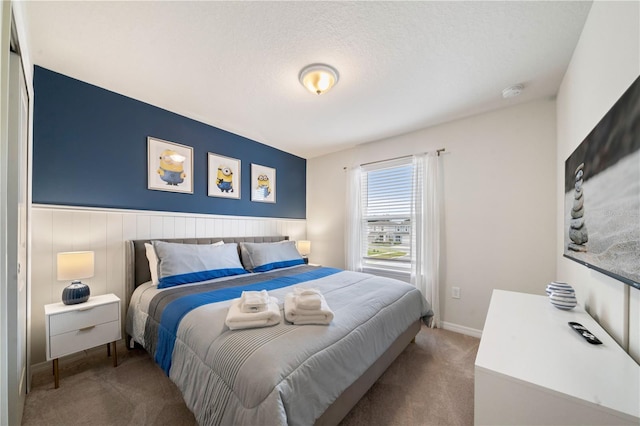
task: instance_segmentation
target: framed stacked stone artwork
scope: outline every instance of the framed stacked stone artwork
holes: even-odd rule
[[[639,289],[640,285],[640,78],[639,76],[565,162],[564,256]]]

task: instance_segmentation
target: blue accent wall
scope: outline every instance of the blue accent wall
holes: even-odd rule
[[[267,217],[306,218],[306,160],[266,145],[159,108],[36,66],[34,76],[33,203],[212,214]],[[193,147],[193,194],[167,192],[147,189],[147,140],[149,136]],[[207,152],[235,158],[241,160],[241,196],[240,200],[207,196],[208,169]],[[276,169],[276,203],[251,202],[251,162]]]

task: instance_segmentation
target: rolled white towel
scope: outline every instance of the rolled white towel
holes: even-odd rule
[[[260,291],[243,291],[240,300],[241,300],[240,307],[241,312],[246,313],[252,313],[265,311],[270,303],[270,299],[267,290],[262,290]]]
[[[321,294],[321,308],[316,310],[302,309],[297,308],[296,303],[296,295],[293,293],[288,293],[285,297],[285,316],[286,320],[294,324],[299,325],[315,324],[324,325],[330,324],[333,319],[334,314],[327,304],[323,296]]]
[[[295,287],[294,289],[294,293],[296,296],[295,302],[298,309],[315,310],[321,309],[322,302],[323,298],[321,293],[319,290],[311,288]]]
[[[240,309],[241,298],[233,300],[229,309],[225,322],[228,327],[232,330],[251,328],[256,328],[277,325],[281,319],[280,309],[277,298],[271,297],[266,309],[261,312],[243,313]]]

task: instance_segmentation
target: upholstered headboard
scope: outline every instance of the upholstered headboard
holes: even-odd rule
[[[131,240],[125,242],[126,246],[126,285],[127,307],[130,296],[137,286],[151,280],[150,272],[144,244],[149,243],[151,239],[143,240]],[[154,240],[186,244],[211,244],[220,241],[227,243],[252,242],[276,242],[290,239],[288,236],[263,236],[261,237],[217,237],[195,238],[159,239]]]

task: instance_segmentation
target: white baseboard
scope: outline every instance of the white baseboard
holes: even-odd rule
[[[52,371],[52,366],[51,361],[44,361],[46,362],[41,362],[36,364],[32,364],[30,368],[30,374],[32,375],[40,373],[46,370]]]
[[[475,329],[463,326],[456,324],[442,321],[441,324],[441,328],[458,333],[467,335],[478,338],[481,338],[482,334],[482,330]]]

